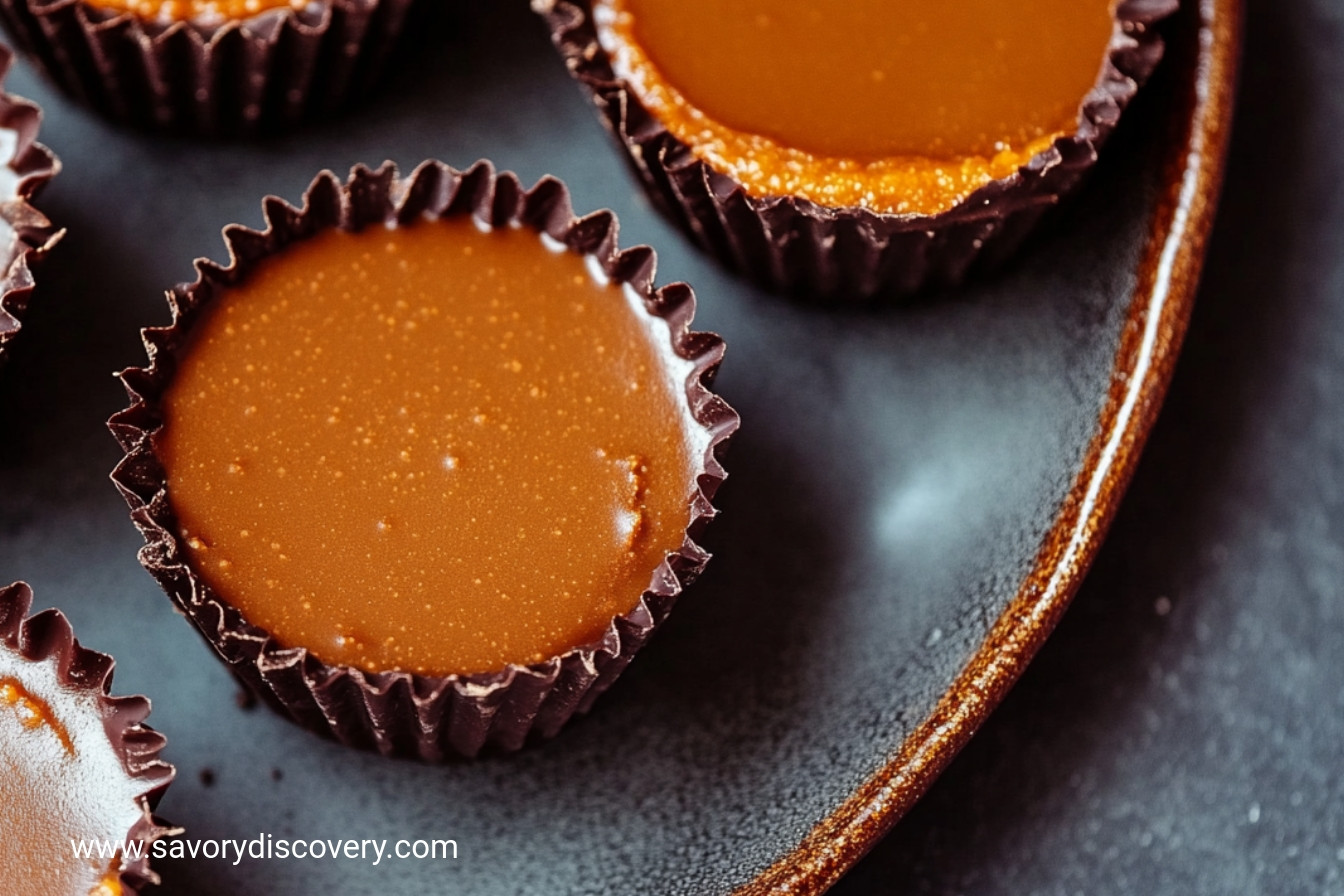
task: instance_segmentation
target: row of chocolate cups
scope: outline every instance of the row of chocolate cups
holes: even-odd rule
[[[228,265],[198,261],[198,279],[169,293],[173,324],[144,332],[150,366],[122,373],[133,404],[108,424],[128,453],[113,475],[147,541],[139,557],[239,678],[282,713],[308,728],[352,745],[429,760],[472,756],[484,748],[517,749],[529,738],[548,738],[575,713],[586,710],[623,670],[710,557],[695,541],[715,512],[710,500],[725,475],[720,458],[739,421],[734,411],[708,389],[723,355],[723,342],[714,334],[691,331],[696,298],[686,285],[654,286],[655,256],[646,246],[623,250],[617,245],[617,221],[608,211],[577,218],[563,183],[547,177],[529,190],[483,161],[465,172],[429,161],[402,179],[390,164],[376,170],[356,168],[346,183],[327,172],[315,178],[298,208],[273,197],[264,200],[265,230],[227,227]],[[533,254],[543,259],[566,256],[591,269],[586,284],[578,303],[604,304],[603,315],[640,319],[632,326],[648,344],[652,367],[640,388],[670,386],[675,437],[689,453],[674,527],[664,526],[635,591],[618,596],[595,636],[565,643],[548,656],[529,655],[491,667],[423,674],[397,668],[324,662],[312,649],[279,642],[248,619],[207,580],[178,519],[160,453],[165,395],[182,364],[191,362],[191,332],[262,267],[329,232],[366,233],[377,241],[393,230],[427,230],[426,219],[468,221],[467,234],[532,232]],[[105,778],[109,748],[130,787],[112,788],[121,803],[102,807],[93,829],[57,832],[106,840],[151,840],[164,831],[148,815],[172,774],[156,757],[162,739],[140,724],[149,707],[145,698],[109,699],[110,660],[78,651],[59,612],[42,614],[31,624],[18,623],[32,596],[22,585],[5,590],[5,620],[12,620],[3,692],[12,716],[0,737],[0,749],[32,773],[25,802],[39,808],[49,781],[34,742],[49,734],[69,747],[61,775],[97,761]],[[635,484],[616,507],[634,520],[621,535],[628,555],[653,526],[647,467],[663,463],[656,444],[634,446],[636,464],[613,458],[615,478]],[[12,166],[25,199],[58,167],[34,142],[37,114],[33,106],[9,101],[16,109],[18,149]],[[144,860],[121,856],[109,863],[75,858],[77,880],[131,888],[153,878]],[[108,720],[105,744],[67,737],[90,717]],[[26,297],[27,267],[15,263],[8,295]],[[129,831],[115,827],[129,806],[136,810]],[[93,681],[79,671],[92,662],[102,672]],[[578,366],[603,367],[601,358],[579,357]],[[56,629],[64,633],[53,641],[29,635]],[[52,683],[43,679],[48,665],[62,672]],[[24,828],[39,829],[32,814],[22,815]],[[89,694],[103,707],[88,714]],[[58,875],[62,861],[54,861],[45,870]],[[47,237],[30,254],[51,244]]]
[[[662,58],[668,47],[639,48],[638,28],[602,28],[601,13],[617,20],[639,5],[628,0],[533,0],[572,75],[583,84],[656,205],[716,259],[772,290],[834,305],[896,298],[960,283],[968,274],[994,268],[1008,258],[1042,218],[1089,170],[1124,109],[1160,58],[1163,46],[1154,26],[1174,11],[1179,0],[1124,0],[1112,4],[1087,77],[1095,80],[1077,87],[1071,123],[1058,128],[1035,122],[1037,139],[999,151],[956,152],[917,179],[919,191],[951,177],[961,185],[931,206],[874,201],[865,189],[834,192],[785,176],[792,189],[771,188],[777,177],[812,156],[785,145],[787,161],[760,183],[742,175],[763,168],[761,159],[723,159],[720,149],[697,143],[700,115],[692,128],[670,126],[678,113],[648,81],[661,78],[656,69],[632,72],[618,62],[629,51]],[[331,111],[369,89],[410,16],[418,11],[411,0],[264,0],[259,4],[216,2],[137,3],[132,0],[0,0],[0,16],[14,38],[63,89],[112,118],[140,125],[205,134],[247,134],[281,128]],[[845,166],[838,176],[857,183],[890,177],[888,160]],[[727,57],[743,42],[739,33],[694,48],[696,52]],[[1081,42],[1064,22],[1039,30],[1043,40],[1057,30],[1064,45]],[[782,42],[766,62],[786,71],[792,50]],[[1053,46],[1014,48],[1021,55],[1042,55],[1047,71]],[[877,121],[900,114],[871,110]]]
[[[485,161],[464,172],[429,161],[403,179],[389,163],[376,171],[357,167],[346,183],[325,172],[309,187],[299,208],[272,197],[265,200],[266,230],[226,229],[230,262],[225,266],[198,260],[198,280],[169,292],[172,324],[144,331],[150,366],[122,372],[132,405],[108,423],[127,455],[112,474],[147,542],[139,558],[239,679],[271,706],[300,725],[349,745],[431,761],[474,756],[483,749],[512,750],[552,735],[574,714],[585,711],[624,669],[710,558],[695,541],[716,512],[709,501],[726,475],[720,459],[739,422],[734,410],[708,389],[725,350],[717,335],[690,330],[696,298],[684,284],[655,287],[653,251],[617,247],[615,217],[606,212],[576,218],[564,185],[550,178],[525,191],[511,174],[497,174]],[[652,347],[677,378],[673,395],[683,432],[676,435],[691,451],[679,529],[655,535],[656,566],[642,568],[644,585],[616,600],[626,609],[609,617],[597,638],[570,644],[539,661],[512,661],[484,671],[429,674],[328,662],[303,644],[283,643],[240,613],[233,595],[219,593],[179,519],[163,458],[165,396],[200,342],[191,333],[228,311],[253,312],[229,300],[270,263],[338,231],[380,254],[391,230],[433,230],[426,220],[470,223],[433,237],[469,234],[467,249],[482,250],[483,229],[504,236],[523,229],[545,268],[557,252],[575,261],[560,273],[570,282],[587,259],[597,270],[579,297],[607,303],[601,314],[645,316]],[[94,690],[105,700],[111,662],[85,653],[72,665],[68,627],[54,611],[20,628],[31,595],[23,585],[4,590],[0,616],[9,648],[34,664],[50,660],[62,671],[61,681],[36,698],[53,713],[50,729],[70,730],[78,722],[55,695],[63,690],[78,713],[79,692]],[[149,783],[129,796],[141,811],[130,834],[151,840],[163,826],[146,826],[150,808],[172,775],[156,758],[160,739],[139,725],[149,706],[144,698],[122,698],[136,712],[107,714],[110,745],[120,756],[128,780]],[[33,665],[28,670],[0,668],[0,693],[19,706],[35,691]],[[18,768],[32,755],[18,715],[8,731],[0,730],[0,752],[16,754]],[[139,860],[114,869],[128,888],[153,877]],[[124,830],[60,831],[60,835],[121,840]],[[643,507],[654,500],[641,494],[632,510],[651,531],[657,522]],[[109,868],[83,862],[79,874],[110,873]],[[405,622],[399,611],[374,607],[371,613]],[[357,592],[379,589],[372,571],[369,583],[350,583]],[[260,537],[287,539],[294,532],[267,530]],[[660,458],[640,454],[642,464],[671,466]],[[259,413],[293,414],[282,402]],[[534,586],[542,588],[549,570],[537,570]],[[600,428],[597,419],[580,423],[585,432]],[[600,365],[601,359],[579,358],[579,366]],[[212,417],[211,439],[224,438]],[[657,452],[657,440],[634,451]],[[440,603],[439,610],[451,618],[451,603]],[[80,672],[92,662],[99,675]],[[54,640],[32,632],[59,632]]]
[[[315,179],[297,208],[271,196],[263,204],[267,225],[261,232],[233,226],[225,230],[230,260],[226,266],[198,260],[198,280],[169,292],[172,324],[144,331],[150,366],[122,372],[132,405],[108,423],[127,454],[112,475],[146,541],[139,558],[238,678],[276,710],[306,728],[353,746],[432,761],[473,756],[484,749],[514,750],[530,739],[547,739],[575,714],[586,710],[626,667],[710,557],[695,541],[716,512],[709,501],[725,476],[721,458],[739,417],[709,388],[725,349],[716,335],[690,330],[696,298],[686,285],[654,286],[655,256],[648,248],[619,249],[616,218],[607,211],[576,218],[565,186],[549,177],[526,191],[511,174],[498,174],[484,161],[463,172],[429,161],[402,179],[389,163],[376,170],[356,168],[344,183],[328,172]],[[679,520],[657,521],[644,470],[674,464],[659,455],[659,440],[626,448],[639,463],[612,467],[614,479],[641,483],[622,506],[638,519],[616,550],[621,563],[635,541],[654,539],[633,574],[644,578],[636,592],[613,597],[622,611],[610,613],[597,637],[567,644],[546,658],[521,657],[492,668],[439,674],[327,661],[307,645],[280,641],[237,609],[237,594],[224,594],[208,579],[197,537],[184,531],[163,456],[166,396],[202,341],[192,333],[239,306],[230,299],[272,264],[331,233],[361,234],[360,244],[380,254],[392,230],[430,231],[428,220],[470,222],[449,234],[471,234],[464,249],[480,251],[483,229],[502,238],[519,230],[531,233],[532,252],[548,267],[557,254],[574,260],[562,273],[567,281],[586,280],[578,299],[607,305],[602,315],[636,317],[663,369],[653,372],[630,399],[639,404],[669,374],[677,441],[690,451]],[[108,728],[109,740],[130,782],[150,781],[150,788],[122,792],[140,809],[130,836],[148,840],[162,833],[162,825],[145,826],[148,812],[172,774],[155,760],[151,779],[145,778],[146,753],[123,748],[158,738],[139,725],[149,702],[133,697],[137,712],[123,730]],[[86,676],[67,677],[37,698],[32,665],[0,678],[21,713],[31,698],[56,711],[61,688],[74,702]],[[114,875],[129,889],[152,877],[143,861],[108,866],[75,860],[79,875]],[[20,768],[31,754],[22,715],[8,733],[0,729],[0,751],[14,752]],[[6,592],[12,618],[26,611],[30,593],[20,586]],[[397,622],[429,623],[375,606],[353,610]],[[10,645],[34,664],[51,656],[51,649],[25,647],[13,637]],[[58,834],[116,840],[125,832],[104,828]],[[66,731],[78,722],[61,707],[48,729]],[[284,540],[295,533],[283,526],[257,535]],[[294,412],[282,402],[260,411],[283,416]],[[602,358],[580,357],[578,368],[604,366]],[[360,594],[380,587],[373,581],[350,583]],[[601,432],[599,420],[579,421],[579,430]],[[530,586],[543,589],[550,571],[541,569]],[[58,614],[48,614],[38,626],[63,625]],[[555,381],[543,379],[531,392],[556,389]],[[209,439],[221,439],[219,420],[212,418]],[[591,276],[575,277],[586,261],[594,268]],[[579,542],[575,553],[602,555]],[[437,607],[451,621],[451,601]],[[96,681],[104,700],[108,675]],[[49,781],[35,774],[36,793]],[[313,599],[328,608],[327,594]],[[393,567],[406,559],[387,557]]]
[[[620,251],[611,213],[575,218],[564,186],[549,178],[528,190],[483,162],[464,172],[430,161],[403,179],[391,167],[355,169],[345,183],[327,172],[315,179],[298,208],[272,197],[264,201],[266,229],[226,228],[229,264],[197,263],[198,279],[169,293],[173,323],[144,332],[150,365],[122,373],[132,404],[108,424],[127,455],[112,475],[146,541],[141,560],[234,673],[270,705],[303,726],[350,745],[429,760],[518,748],[530,738],[546,738],[610,686],[709,558],[695,541],[715,511],[709,501],[725,475],[720,456],[739,422],[735,413],[708,389],[724,350],[718,336],[689,330],[696,300],[686,286],[654,287],[654,253],[646,248]],[[405,228],[426,218],[471,220],[488,231],[530,229],[557,247],[595,262],[598,280],[618,284],[640,314],[663,323],[669,368],[682,371],[680,398],[693,430],[687,513],[675,543],[662,552],[634,606],[611,614],[597,637],[486,669],[416,671],[370,661],[327,661],[329,646],[283,640],[251,618],[205,569],[201,535],[184,528],[164,456],[165,402],[175,379],[201,341],[193,334],[266,266],[327,232],[363,233]],[[1155,63],[1161,47],[1150,26],[1164,11],[1164,4],[1122,4],[1101,90],[1083,104],[1078,131],[974,200],[994,214],[970,215],[959,207],[929,218],[875,214],[865,209],[827,209],[792,196],[760,201],[699,159],[654,119],[605,61],[586,7],[541,3],[573,72],[588,86],[655,198],[707,248],[773,287],[834,299],[861,298],[955,281],[978,259],[1001,253],[1085,169],[1135,87]],[[140,724],[148,704],[136,697],[120,731],[106,732],[132,786],[137,815],[129,830],[141,839],[162,833],[147,813],[172,774],[156,757],[161,740]],[[41,616],[37,629],[64,631],[52,642],[34,637],[17,621],[5,644],[28,662],[99,671],[64,676],[60,683],[106,696],[107,660],[62,659],[45,643],[71,643],[57,616]],[[247,129],[271,122],[263,103],[250,102],[221,118],[218,104],[179,118],[180,106],[160,101],[145,123],[213,129],[227,120]],[[5,694],[21,729],[64,731],[70,727],[53,702],[12,674]],[[16,193],[27,198],[44,175],[31,123],[19,111],[14,171],[24,171]],[[213,43],[180,23],[141,47],[187,40],[197,69],[207,68]],[[643,454],[626,468],[635,520],[623,535],[634,540],[643,527]],[[127,16],[101,13],[91,19],[86,3],[71,2],[81,34],[112,34]],[[14,228],[37,254],[51,243],[51,229],[39,215]],[[27,590],[10,588],[0,621],[18,619],[28,610]],[[105,870],[131,888],[151,875],[136,862]],[[6,293],[17,311],[30,283],[25,272]],[[6,11],[32,39],[35,26],[8,5]],[[297,13],[280,9],[266,21],[288,23]],[[339,634],[341,642],[367,639],[363,631]],[[44,39],[65,32],[38,22]],[[126,108],[101,104],[106,111],[132,119]],[[302,114],[294,102],[275,121]],[[340,2],[324,6],[329,27]],[[221,59],[243,51],[218,50]]]
[[[149,867],[148,854],[78,857],[68,845],[73,841],[137,844],[143,850],[170,830],[154,819],[152,810],[174,777],[174,768],[159,757],[165,739],[143,724],[151,706],[144,696],[111,697],[112,658],[79,646],[67,619],[55,609],[29,616],[33,595],[26,583],[0,584],[0,769],[0,828],[7,840],[0,858],[0,875],[11,892],[32,893],[78,893],[121,893],[159,880]],[[18,334],[34,287],[33,267],[62,236],[30,202],[59,169],[59,161],[36,140],[41,113],[35,105],[0,91],[0,227],[4,232],[4,276],[0,283],[0,364],[5,360],[7,347]],[[13,61],[10,51],[0,45],[0,86]]]

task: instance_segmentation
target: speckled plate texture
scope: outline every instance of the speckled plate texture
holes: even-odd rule
[[[48,108],[46,135],[66,156],[66,171],[47,194],[50,214],[71,227],[31,318],[48,340],[20,339],[1,385],[0,564],[29,580],[118,658],[121,685],[149,693],[182,777],[159,809],[199,837],[455,839],[457,860],[169,860],[158,864],[165,894],[693,894],[822,891],[908,808],[992,710],[1057,621],[1095,552],[1157,411],[1186,322],[1221,171],[1238,34],[1233,0],[1188,3],[1164,29],[1169,54],[1126,114],[1085,187],[999,276],[905,308],[840,314],[779,301],[723,271],[652,209],[525,3],[474,0],[423,29],[424,43],[358,122],[312,128],[269,143],[225,146],[142,138],[83,115],[26,72],[23,86]],[[404,171],[430,156],[464,167],[485,156],[531,183],[550,172],[565,179],[577,208],[613,207],[622,222],[622,244],[656,247],[660,282],[689,281],[698,295],[697,326],[721,333],[729,347],[716,390],[743,415],[717,520],[705,539],[716,558],[631,668],[597,705],[548,743],[513,754],[439,767],[387,759],[319,739],[272,715],[235,704],[238,688],[135,560],[140,541],[106,475],[121,455],[102,425],[125,401],[109,372],[140,360],[139,326],[166,320],[161,288],[191,278],[191,258],[219,256],[221,220],[261,226],[256,197],[272,193],[296,202],[316,170],[393,159]]]

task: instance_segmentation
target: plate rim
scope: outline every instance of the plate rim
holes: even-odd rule
[[[928,716],[906,737],[888,761],[810,829],[800,842],[749,882],[733,891],[733,896],[820,894],[832,886],[895,825],[926,791],[1000,703],[1053,630],[1095,559],[1161,408],[1190,318],[1223,179],[1242,38],[1243,0],[1198,0],[1194,39],[1198,42],[1184,134],[1164,154],[1161,188],[1112,367],[1109,392],[1080,467],[1018,591]]]

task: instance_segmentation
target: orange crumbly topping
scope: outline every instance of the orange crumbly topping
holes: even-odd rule
[[[23,728],[30,730],[47,727],[57,736],[67,753],[74,755],[74,747],[70,735],[55,717],[45,702],[31,693],[18,680],[3,678],[0,682],[0,706],[12,712],[16,717]]]
[[[752,196],[798,196],[828,207],[863,207],[879,213],[933,215],[950,208],[990,181],[1008,177],[1059,138],[1076,132],[1080,103],[1095,82],[1113,22],[1104,2],[1079,11],[1074,24],[1042,28],[1020,4],[972,2],[934,3],[916,12],[873,0],[829,9],[808,0],[694,0],[688,8],[668,8],[648,0],[597,0],[593,14],[600,38],[617,72],[668,130],[711,167],[735,179]],[[1042,65],[1059,68],[1058,77],[1041,78]],[[1051,14],[1037,19],[1063,23]]]
[[[83,0],[89,5],[103,9],[130,13],[141,19],[163,21],[186,21],[193,20],[222,21],[242,19],[273,9],[289,9],[300,10],[309,4],[310,0]]]

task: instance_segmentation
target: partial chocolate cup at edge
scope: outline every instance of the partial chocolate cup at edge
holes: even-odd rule
[[[0,261],[3,265],[0,281],[0,364],[4,361],[6,345],[18,334],[34,288],[33,268],[63,235],[29,202],[60,169],[60,163],[48,149],[36,141],[42,113],[35,104],[8,94],[0,87],[0,246]],[[7,48],[0,46],[0,85],[12,64],[13,56]]]
[[[136,801],[140,815],[124,836],[124,843],[142,843],[139,857],[128,861],[123,852],[119,874],[120,884],[136,893],[146,884],[159,884],[159,878],[149,865],[151,845],[162,837],[180,833],[180,829],[166,826],[151,814],[175,776],[175,768],[159,757],[166,741],[163,735],[142,723],[150,712],[150,701],[142,696],[109,696],[115,662],[111,656],[80,646],[67,619],[59,610],[49,609],[28,617],[34,593],[25,582],[0,587],[0,651],[9,650],[28,661],[54,664],[60,686],[72,693],[94,694],[109,743],[134,787],[140,788]]]
[[[1117,0],[1112,37],[1097,82],[1080,104],[1077,132],[1062,137],[1008,177],[988,183],[956,205],[936,215],[891,215],[856,207],[831,208],[794,196],[751,197],[738,182],[701,161],[690,147],[671,134],[627,82],[616,74],[594,26],[591,0],[532,0],[533,9],[542,15],[571,74],[586,88],[609,131],[628,153],[628,159],[656,205],[721,262],[774,291],[833,305],[897,299],[928,290],[957,285],[972,273],[993,269],[1012,254],[1042,217],[1094,165],[1099,147],[1114,129],[1123,110],[1162,58],[1163,43],[1154,26],[1177,9],[1179,0]]]
[[[226,266],[198,259],[196,280],[168,293],[172,324],[142,331],[151,364],[121,373],[131,404],[108,422],[126,455],[112,474],[146,543],[138,554],[142,563],[243,683],[295,723],[348,745],[431,761],[474,756],[484,749],[516,750],[528,740],[550,738],[576,713],[587,711],[667,616],[680,593],[703,569],[710,555],[695,542],[716,512],[710,501],[726,475],[720,460],[739,422],[736,412],[709,389],[725,350],[717,334],[689,330],[697,302],[685,283],[654,287],[655,253],[648,247],[617,249],[617,220],[609,210],[575,218],[566,186],[548,176],[526,191],[512,173],[498,173],[484,160],[464,172],[430,160],[402,180],[390,162],[375,170],[356,166],[345,184],[329,171],[314,179],[298,209],[273,196],[262,202],[267,226],[260,232],[235,225],[224,230],[231,257]],[[282,646],[266,631],[250,623],[194,571],[181,544],[162,466],[152,440],[162,423],[160,405],[190,331],[210,302],[249,274],[260,261],[317,232],[331,228],[348,229],[470,214],[491,227],[526,226],[597,262],[609,279],[638,291],[649,314],[668,321],[673,343],[669,349],[695,365],[685,387],[692,415],[710,437],[698,464],[689,520],[681,547],[663,559],[642,595],[631,595],[632,609],[614,618],[600,639],[535,665],[515,665],[487,674],[426,676],[397,671],[376,672],[325,663],[304,648]]]
[[[280,8],[217,24],[189,20],[166,23],[94,6],[79,0],[0,0],[0,20],[14,40],[62,90],[110,119],[146,128],[205,135],[243,135],[280,130],[301,120],[323,116],[363,94],[377,78],[415,0],[314,0],[302,9]]]

